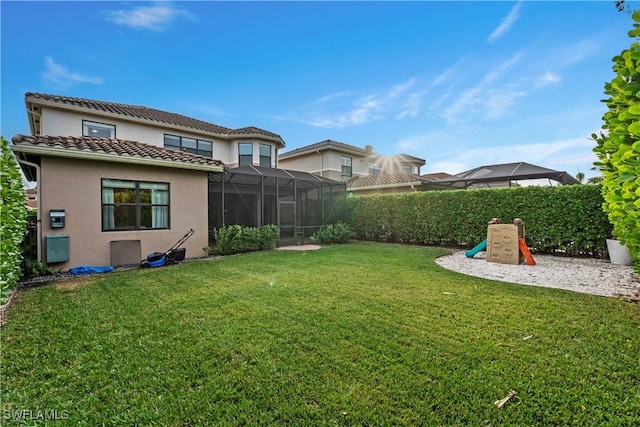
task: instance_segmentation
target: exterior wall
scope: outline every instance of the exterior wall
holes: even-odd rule
[[[82,136],[82,120],[88,120],[116,126],[116,138],[131,140],[162,147],[164,146],[164,135],[168,134],[212,141],[213,149],[213,158],[221,161],[230,167],[236,167],[238,163],[238,142],[254,142],[254,165],[259,166],[259,143],[271,145],[272,155],[271,164],[275,168],[277,156],[276,144],[270,141],[262,141],[258,139],[245,141],[239,140],[232,141],[214,137],[212,135],[195,132],[180,128],[162,127],[161,123],[154,125],[149,125],[142,123],[126,121],[111,117],[103,117],[89,113],[84,113],[61,110],[43,107],[41,113],[41,135],[70,136]]]
[[[298,156],[293,158],[286,159],[282,159],[278,162],[280,168],[314,173],[321,176],[338,181],[346,181],[356,176],[368,176],[368,162],[365,158],[350,154],[332,150],[322,150],[323,151]],[[352,177],[342,176],[342,156],[350,157],[352,160]]]
[[[260,144],[270,145],[271,149],[271,168],[276,168],[277,154],[278,152],[275,144],[269,141],[262,141],[258,139],[251,139],[249,140],[234,140],[228,143],[230,156],[228,162],[224,161],[225,164],[230,168],[238,167],[239,163],[239,144],[246,143],[252,143],[252,148],[253,150],[252,155],[253,159],[252,164],[254,166],[260,166]],[[280,164],[278,167],[282,167]]]
[[[205,255],[201,248],[208,246],[208,189],[207,172],[178,169],[48,157],[43,157],[41,164],[41,178],[40,187],[42,215],[42,245],[43,261],[46,261],[46,236],[54,234],[69,234],[70,258],[68,262],[48,265],[54,270],[65,270],[82,265],[105,266],[111,264],[111,242],[123,240],[141,240],[141,261],[151,252],[165,252],[192,228],[196,232],[184,245],[187,257],[199,257]],[[143,181],[166,182],[170,183],[170,230],[102,231],[101,192],[101,178],[123,179]],[[65,209],[66,227],[50,229],[49,213],[50,209]]]

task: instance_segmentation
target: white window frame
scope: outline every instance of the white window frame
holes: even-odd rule
[[[82,120],[82,135],[88,137],[95,137],[116,138],[116,126],[111,124],[91,121],[89,120]],[[100,132],[101,131],[109,131],[109,136],[98,136],[91,134]]]
[[[341,156],[341,175],[351,177],[352,175],[352,158],[347,156]]]

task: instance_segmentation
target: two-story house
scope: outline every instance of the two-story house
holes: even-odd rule
[[[232,129],[177,114],[141,106],[27,92],[25,99],[31,135],[17,135],[12,138],[12,148],[27,178],[37,183],[38,223],[38,258],[53,268],[63,270],[80,265],[122,265],[138,263],[146,254],[166,250],[190,229],[196,231],[185,244],[188,256],[203,256],[202,248],[209,246],[211,230],[224,225],[237,224],[252,226],[275,224],[281,229],[280,244],[290,244],[307,227],[307,234],[328,221],[344,219],[344,184],[305,173],[292,173],[276,168],[278,150],[286,146],[280,135],[254,127]]]
[[[370,144],[362,148],[329,139],[284,153],[278,156],[279,165],[288,169],[308,171],[331,179],[346,182],[348,191],[357,194],[363,194],[417,191],[423,183],[430,180],[420,177],[420,168],[425,165],[426,160],[405,154],[399,154],[387,156],[375,152]]]

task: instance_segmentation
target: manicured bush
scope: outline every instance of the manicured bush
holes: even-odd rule
[[[590,185],[539,187],[535,186],[499,189],[436,191],[353,197],[348,199],[349,225],[354,229],[356,239],[427,245],[447,245],[471,247],[486,239],[488,221],[497,216],[504,223],[512,223],[515,218],[520,218],[525,222],[526,238],[528,245],[533,251],[547,253],[566,251],[583,255],[599,256],[605,253],[606,239],[611,234],[611,225],[601,207],[603,201],[600,186]]]
[[[210,253],[215,253],[219,255],[225,255],[263,250],[273,249],[276,245],[278,237],[278,228],[274,225],[267,225],[260,227],[249,227],[238,225],[228,225],[220,228],[214,231],[215,244],[215,248],[204,248],[205,252]]]
[[[328,224],[323,226],[312,235],[310,239],[315,242],[321,244],[336,244],[345,243],[354,237],[354,233],[349,225],[340,221],[334,224]]]
[[[613,70],[617,76],[611,81],[605,84],[605,94],[610,97],[604,100],[609,110],[603,116],[604,123],[602,127],[606,132],[592,136],[597,144],[594,150],[600,160],[594,164],[603,172],[602,192],[605,200],[603,208],[613,226],[613,235],[627,246],[637,265],[640,264],[640,57],[640,43],[636,41],[640,36],[640,12],[633,13],[634,27],[628,34],[636,40],[629,48],[613,58]]]
[[[26,205],[25,194],[19,167],[6,139],[1,138],[0,189],[2,202],[0,206],[0,305],[5,302],[21,275],[22,250],[21,245],[26,229]]]

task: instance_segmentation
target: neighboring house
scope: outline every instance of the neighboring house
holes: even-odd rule
[[[26,204],[28,209],[33,210],[37,209],[37,189],[35,188],[29,188],[25,190]]]
[[[390,175],[370,176],[356,177],[347,182],[347,189],[348,193],[356,195],[367,195],[385,193],[399,193],[406,192],[421,191],[422,187],[433,180],[421,176],[408,173],[398,173]]]
[[[450,174],[445,172],[437,172],[435,173],[430,173],[421,175],[422,177],[431,181],[435,181],[440,179],[452,177],[453,175]]]
[[[166,251],[192,228],[196,232],[184,244],[188,257],[204,256],[202,248],[209,246],[212,229],[223,225],[240,224],[254,226],[269,224],[284,225],[279,244],[290,244],[331,220],[346,219],[346,193],[344,183],[300,173],[291,174],[277,168],[277,152],[285,142],[276,134],[254,127],[231,129],[176,114],[139,106],[52,95],[26,93],[25,99],[32,136],[17,135],[12,138],[12,149],[27,178],[37,183],[38,225],[38,259],[57,271],[81,265],[123,265],[139,263],[149,253]],[[309,206],[319,206],[321,215],[311,210]]]
[[[329,139],[280,154],[278,158],[279,165],[288,169],[310,172],[330,179],[347,182],[347,191],[362,194],[368,194],[386,192],[394,192],[415,191],[415,186],[423,181],[420,177],[420,168],[425,165],[425,160],[405,154],[398,154],[391,156],[382,155],[373,151],[373,146],[367,145],[365,149]]]

